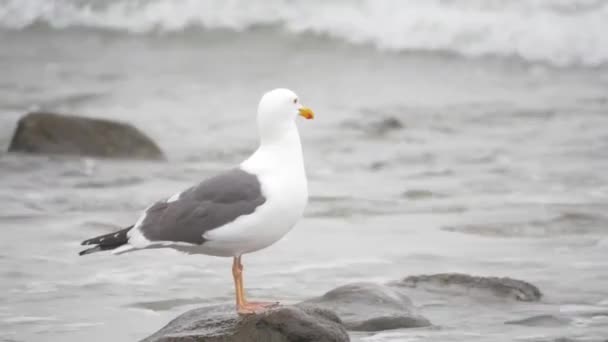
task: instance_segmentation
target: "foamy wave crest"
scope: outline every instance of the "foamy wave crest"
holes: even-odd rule
[[[150,0],[0,0],[0,27],[19,30],[37,23],[46,23],[53,28],[86,27],[126,31],[132,33],[144,33],[152,31],[179,31],[189,27],[218,28],[242,31],[254,26],[271,25],[292,33],[308,32],[340,39],[357,44],[369,44],[380,49],[403,51],[431,51],[452,52],[466,56],[494,56],[517,57],[530,61],[546,62],[559,66],[600,66],[608,62],[608,1],[604,0],[365,0],[356,1],[336,0]]]

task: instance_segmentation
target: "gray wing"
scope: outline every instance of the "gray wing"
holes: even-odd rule
[[[259,206],[263,204],[266,200],[261,191],[261,185],[257,177],[240,169],[234,169],[208,179],[197,185],[182,192],[177,200],[171,202],[159,201],[146,210],[144,218],[138,228],[149,241],[164,241],[185,242],[195,244],[201,244],[206,240],[202,237],[204,233],[233,221],[240,216],[251,214]]]

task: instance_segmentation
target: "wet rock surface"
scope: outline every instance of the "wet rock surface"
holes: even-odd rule
[[[516,325],[520,325],[534,327],[558,327],[566,325],[570,323],[571,319],[565,317],[552,315],[537,315],[530,317],[526,318],[517,320],[513,320],[505,322],[505,324]]]
[[[464,295],[477,295],[488,296],[519,301],[532,302],[540,300],[542,294],[538,288],[532,284],[524,281],[505,277],[482,277],[456,273],[444,273],[440,274],[409,276],[394,284],[394,285],[412,288],[421,288],[432,291],[446,291]]]
[[[19,120],[17,127],[9,146],[9,152],[16,152],[49,155],[66,155],[85,156],[109,158],[161,160],[165,158],[159,147],[148,137],[139,130],[130,124],[100,119],[89,118],[44,112],[35,112],[27,114]]]
[[[336,315],[328,310],[308,305],[282,306],[257,315],[237,316],[233,305],[217,305],[191,310],[177,317],[160,330],[141,342],[195,341],[204,342],[252,342],[256,341],[275,342],[286,342],[290,341],[307,342],[344,342],[349,341],[349,336]]]
[[[354,283],[338,287],[319,297],[313,298],[292,306],[281,306],[259,314],[247,316],[238,316],[232,305],[217,305],[191,310],[177,317],[156,333],[143,340],[145,342],[172,341],[228,341],[232,342],[247,341],[324,341],[333,342],[350,341],[346,330],[357,331],[376,331],[431,326],[429,320],[419,314],[410,299],[394,287],[372,283]]]
[[[301,304],[310,304],[332,310],[340,317],[347,329],[355,331],[376,331],[403,328],[431,326],[429,320],[418,314],[412,302],[406,295],[391,287],[372,283],[355,283],[339,287],[328,292],[322,296],[305,301]]]

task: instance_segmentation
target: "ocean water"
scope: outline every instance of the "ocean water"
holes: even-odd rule
[[[252,297],[297,302],[353,281],[387,282],[415,274],[449,272],[519,278],[536,284],[545,295],[540,303],[515,303],[474,297],[411,291],[409,295],[434,327],[351,335],[354,341],[378,342],[399,341],[605,341],[608,337],[608,40],[608,2],[574,0],[352,1],[82,1],[0,0],[0,146],[6,149],[18,118],[29,110],[47,110],[127,121],[149,134],[167,154],[168,162],[138,162],[0,154],[0,341],[135,341],[152,333],[181,312],[206,304],[232,302],[231,260],[165,251],[147,251],[116,257],[100,253],[78,258],[80,240],[132,223],[149,203],[240,162],[256,148],[255,109],[261,93],[276,87],[291,87],[316,114],[315,120],[299,122],[311,196],[304,219],[280,243],[244,258],[246,287]],[[566,316],[570,323],[555,327],[510,325],[504,322],[545,314]],[[394,119],[402,125],[386,125]]]

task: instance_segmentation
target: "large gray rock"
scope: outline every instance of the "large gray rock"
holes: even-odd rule
[[[136,128],[129,124],[106,120],[39,112],[34,112],[26,115],[20,119],[9,147],[9,152],[18,152],[40,154],[54,154],[117,158],[148,159],[164,159],[163,153],[153,141]]]
[[[238,316],[233,305],[217,305],[191,310],[177,317],[160,330],[141,342],[179,342],[186,341],[209,342],[256,342],[260,341],[269,342],[342,342],[349,341],[349,336],[336,315],[324,309],[308,306],[281,306],[256,315]]]
[[[444,273],[441,274],[410,276],[394,284],[395,285],[416,288],[422,288],[433,291],[448,291],[460,294],[473,295],[485,295],[521,301],[537,301],[541,298],[542,294],[537,287],[527,282],[511,278],[485,277],[481,277],[455,273]]]
[[[355,283],[339,287],[328,292],[322,296],[305,301],[300,304],[309,304],[335,311],[348,329],[356,331],[376,331],[392,329],[430,326],[430,321],[418,314],[411,301],[408,297],[397,290],[388,286],[371,283]]]

